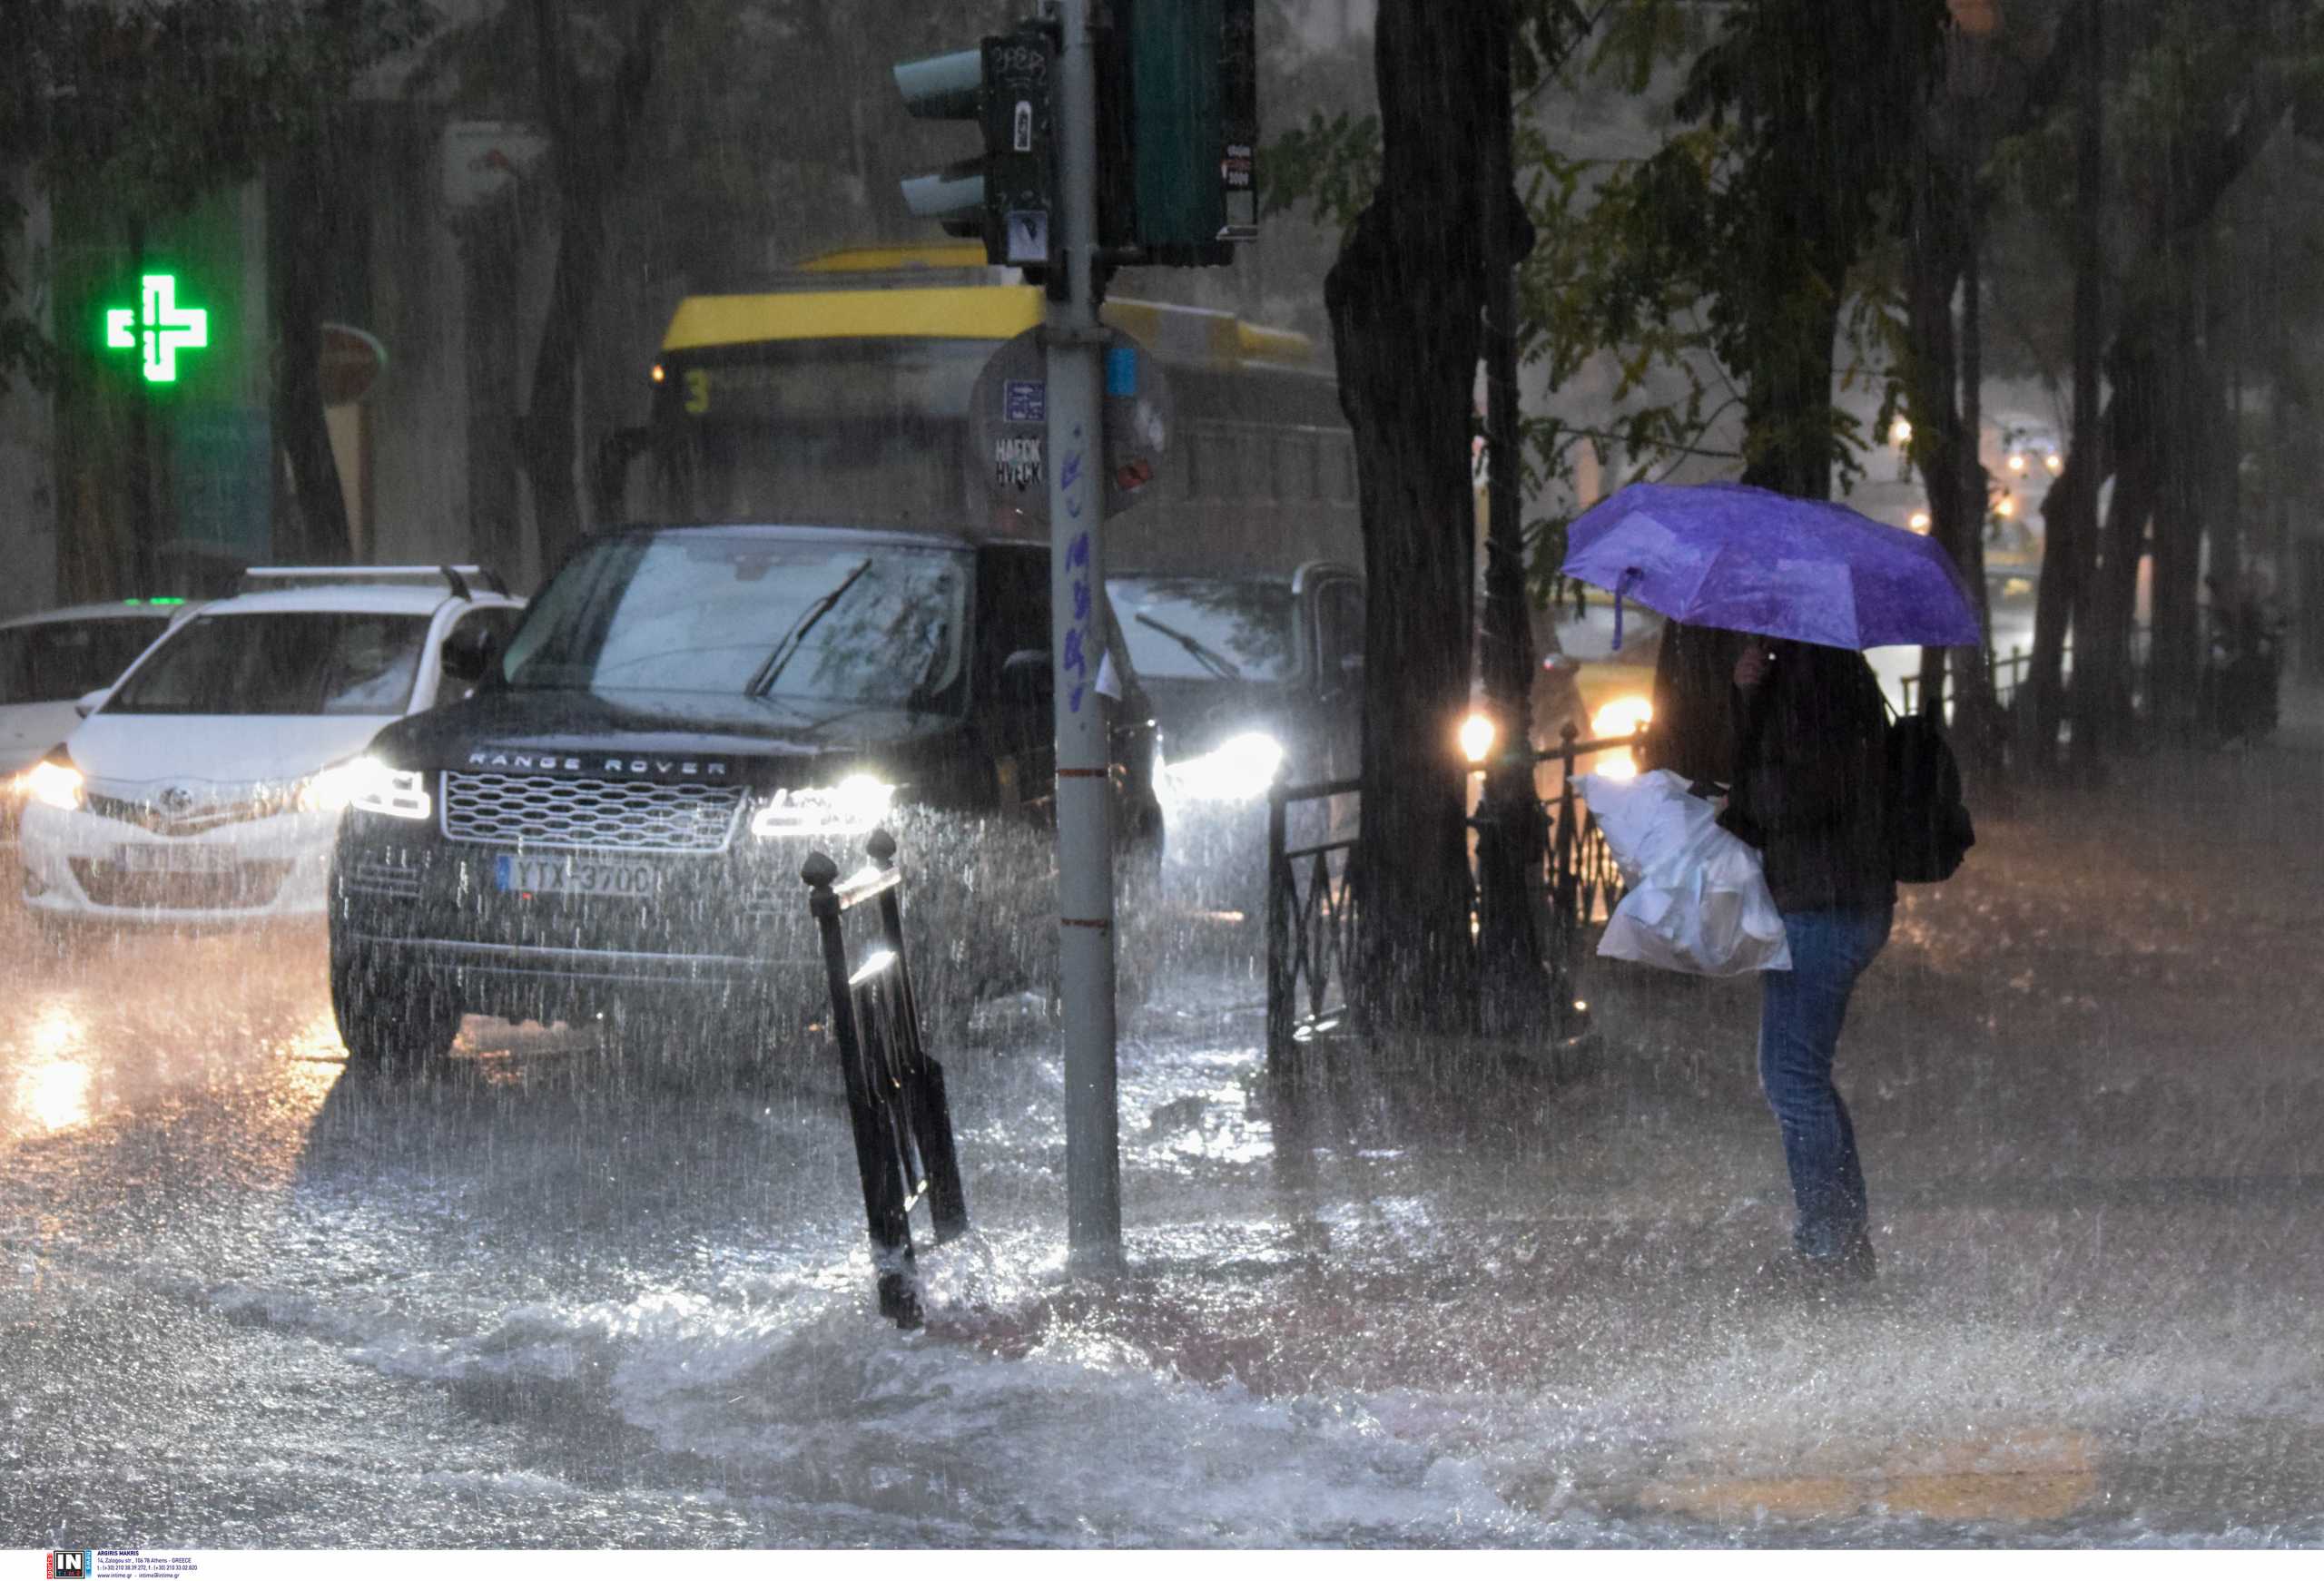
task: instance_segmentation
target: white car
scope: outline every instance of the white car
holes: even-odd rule
[[[319,918],[325,908],[330,856],[340,813],[360,787],[364,747],[389,722],[465,694],[489,652],[512,632],[523,604],[469,567],[365,570],[251,572],[241,594],[210,604],[171,631],[100,698],[83,699],[89,712],[65,741],[26,772],[19,849],[25,904],[43,921],[187,925]]]
[[[161,598],[76,605],[0,623],[0,785],[7,792],[0,807],[0,831],[12,833],[23,790],[22,775],[67,738],[81,721],[75,703],[87,693],[112,685],[139,655],[192,608],[184,599]]]

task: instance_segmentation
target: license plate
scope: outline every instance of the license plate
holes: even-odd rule
[[[652,895],[659,886],[653,863],[550,857],[521,857],[504,855],[496,858],[496,886],[502,893],[555,893],[638,899]]]
[[[129,845],[116,849],[115,864],[123,871],[134,873],[187,873],[217,874],[232,872],[238,865],[237,853],[233,849],[209,845]]]

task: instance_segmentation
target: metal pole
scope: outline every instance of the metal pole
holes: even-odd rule
[[[1061,26],[1055,123],[1066,300],[1049,303],[1046,336],[1048,449],[1051,535],[1061,1001],[1066,1095],[1068,1268],[1077,1274],[1107,1275],[1122,1271],[1117,1075],[1111,801],[1106,702],[1096,689],[1106,643],[1101,527],[1105,503],[1099,379],[1103,336],[1098,325],[1093,271],[1096,233],[1096,86],[1088,0],[1059,0],[1056,13]]]

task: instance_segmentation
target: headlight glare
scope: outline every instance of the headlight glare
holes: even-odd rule
[[[31,798],[48,807],[65,811],[78,810],[84,805],[85,781],[82,772],[68,761],[49,757],[35,764],[25,776],[25,788]]]
[[[1464,720],[1458,732],[1460,745],[1464,757],[1472,766],[1482,766],[1490,753],[1497,737],[1497,726],[1491,717],[1482,712],[1472,712]]]
[[[870,832],[891,811],[898,787],[868,773],[849,776],[830,787],[774,790],[763,799],[752,820],[752,832],[759,838],[814,837],[834,838]]]
[[[310,780],[302,790],[301,804],[312,810],[330,811],[350,808],[411,820],[426,820],[433,810],[424,771],[393,770],[375,757],[366,755],[326,770]]]
[[[1591,719],[1591,736],[1601,740],[1632,736],[1640,726],[1651,723],[1653,708],[1649,698],[1630,695],[1609,702],[1597,709]]]
[[[1251,732],[1232,738],[1208,754],[1165,766],[1165,780],[1169,790],[1180,798],[1195,800],[1251,800],[1265,794],[1279,771],[1285,756],[1282,744],[1264,733]]]

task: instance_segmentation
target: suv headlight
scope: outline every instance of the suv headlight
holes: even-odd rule
[[[898,787],[867,773],[847,777],[829,788],[773,790],[752,817],[752,833],[762,839],[797,837],[838,837],[870,832],[890,812]]]
[[[1281,744],[1267,734],[1251,732],[1235,737],[1207,754],[1165,766],[1165,779],[1169,790],[1183,799],[1203,800],[1251,800],[1266,794],[1286,756]]]
[[[28,796],[43,804],[60,810],[72,811],[82,810],[85,803],[85,778],[61,748],[26,771],[24,780]]]
[[[411,820],[425,820],[432,813],[432,800],[427,789],[425,771],[393,770],[375,757],[367,755],[328,768],[307,781],[300,790],[300,807],[311,810],[336,811],[350,808]]]

